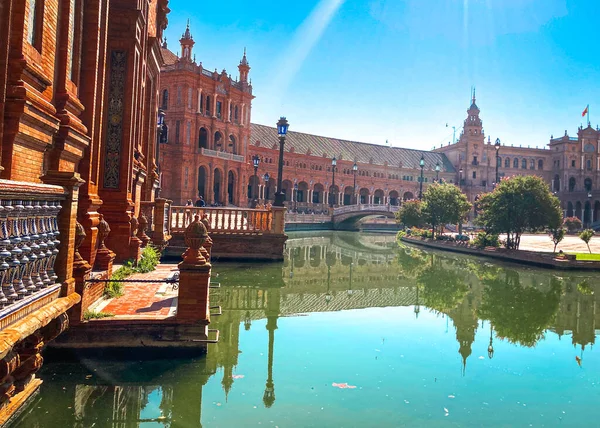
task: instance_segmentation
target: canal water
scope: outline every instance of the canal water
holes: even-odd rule
[[[206,358],[123,361],[89,358],[68,362],[48,357],[39,375],[44,381],[39,395],[14,425],[20,427],[368,427],[508,427],[527,426],[568,427],[598,426],[600,415],[600,352],[595,346],[600,276],[587,273],[561,273],[397,245],[393,236],[321,232],[290,235],[285,262],[277,264],[216,263],[214,269],[222,288],[214,291],[212,304],[221,305],[224,314],[214,318],[211,327],[220,329],[220,342],[210,347]]]

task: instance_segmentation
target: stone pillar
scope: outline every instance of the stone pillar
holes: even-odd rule
[[[276,234],[284,234],[285,218],[286,207],[271,207],[272,216],[272,224],[271,233]]]
[[[131,227],[131,234],[129,242],[129,258],[137,261],[141,257],[141,253],[142,241],[136,236],[139,225],[138,219],[133,214],[130,221]]]
[[[62,208],[58,216],[58,222],[60,233],[58,238],[60,242],[58,247],[59,251],[54,266],[54,270],[58,278],[58,282],[62,283],[61,297],[68,296],[75,291],[75,280],[73,277],[73,267],[75,259],[74,251],[76,236],[76,223],[78,203],[79,188],[83,183],[78,173],[70,172],[48,171],[47,174],[41,177],[42,181],[46,184],[58,185],[64,187],[67,192],[67,198],[62,203]]]
[[[154,222],[154,231],[152,241],[153,245],[161,249],[165,247],[170,237],[168,225],[170,221],[169,214],[166,207],[173,202],[163,198],[157,198],[155,201],[155,205],[153,218]]]
[[[210,321],[209,302],[209,286],[211,266],[202,254],[203,246],[207,239],[208,235],[206,228],[200,220],[198,215],[196,215],[193,222],[188,226],[185,232],[185,242],[187,249],[183,256],[183,260],[178,266],[180,271],[179,284],[179,292],[177,304],[177,311],[176,318],[179,323],[190,324],[204,323],[208,324]]]

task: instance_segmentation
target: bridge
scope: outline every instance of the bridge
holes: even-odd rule
[[[358,222],[365,217],[374,216],[383,216],[394,219],[395,213],[399,210],[400,206],[377,204],[358,204],[356,205],[349,205],[337,207],[333,209],[332,222],[335,230],[358,230]]]

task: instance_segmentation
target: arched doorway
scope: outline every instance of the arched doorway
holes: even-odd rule
[[[198,169],[198,196],[202,196],[204,200],[205,198],[206,200],[206,192],[207,176],[208,172],[206,168],[204,166],[200,166]]]
[[[339,193],[339,188],[336,184],[335,186],[330,186],[329,189],[329,204],[332,205],[338,205]]]
[[[407,192],[404,193],[403,198],[404,201],[413,200],[414,198],[414,196],[412,192],[407,191]]]
[[[208,149],[208,131],[203,127],[199,129],[199,134],[198,147]]]
[[[282,192],[283,192],[285,196],[284,200],[288,202],[292,201],[293,186],[291,181],[289,180],[284,180],[282,183]]]
[[[296,201],[299,203],[305,203],[307,202],[308,192],[308,185],[305,181],[301,181],[303,182],[298,183],[298,188],[296,192]]]
[[[351,205],[354,203],[353,192],[353,187],[347,185],[344,189],[343,201],[343,205]]]
[[[567,217],[573,217],[574,213],[574,209],[573,204],[570,200],[567,204]]]
[[[258,195],[259,177],[257,176],[252,175],[249,180],[248,187],[248,191],[247,196],[249,200],[257,199]]]
[[[554,176],[553,185],[553,191],[555,192],[559,192],[560,190],[560,177],[558,174]]]
[[[323,203],[324,191],[324,187],[322,184],[318,183],[316,185],[315,183],[313,190],[312,203],[317,204],[321,204]]]
[[[584,187],[586,192],[591,192],[592,190],[592,179],[588,177],[584,181]]]
[[[230,170],[228,173],[227,194],[227,202],[232,205],[235,205],[235,176],[234,172]]]
[[[568,185],[569,192],[573,192],[575,190],[576,184],[576,179],[574,177],[570,177],[569,182],[569,187]]]
[[[593,212],[592,224],[593,223],[597,223],[600,219],[599,217],[600,213],[600,201],[595,201]]]
[[[214,137],[214,150],[219,151],[223,151],[223,135],[220,133],[222,132],[216,131]]]
[[[359,196],[360,204],[368,204],[369,202],[370,191],[366,188],[361,188],[359,192]]]
[[[373,198],[374,204],[383,204],[384,202],[384,191],[380,189],[376,189],[374,193],[374,200]]]
[[[577,201],[575,207],[575,216],[581,220],[583,223],[582,212],[582,206],[581,202]]]
[[[229,138],[229,148],[228,152],[235,154],[237,154],[236,140],[234,136],[235,135],[230,135]]]
[[[264,194],[264,198],[265,202],[268,201],[274,200],[275,191],[276,183],[274,179],[270,178],[268,182],[265,183]]]
[[[399,193],[396,191],[394,190],[389,192],[389,201],[390,205],[394,206],[398,206],[399,204]]]
[[[222,172],[218,169],[214,169],[213,191],[213,202],[216,204],[220,204],[222,203],[221,196],[221,190],[223,183],[223,176]]]
[[[584,207],[584,217],[582,221],[585,226],[589,226],[591,223],[591,213],[592,215],[591,205],[590,201],[586,201]]]

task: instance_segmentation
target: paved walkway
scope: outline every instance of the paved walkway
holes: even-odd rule
[[[160,319],[175,315],[177,302],[177,290],[173,290],[173,284],[169,284],[162,282],[154,283],[124,283],[124,293],[121,297],[103,301],[93,308],[96,311],[114,314],[116,319]],[[159,264],[155,271],[143,274],[135,274],[127,279],[161,280],[165,279],[178,269],[176,264]]]
[[[548,234],[537,234],[535,235],[524,235],[521,237],[521,241],[519,249],[523,250],[543,252],[552,252],[554,248],[554,245]],[[586,245],[578,236],[568,235],[564,239],[557,247],[557,251],[563,250],[561,251],[568,253],[589,253],[588,249]],[[600,253],[600,236],[594,236],[590,242],[590,248],[593,253]],[[500,239],[505,239],[502,235]]]

